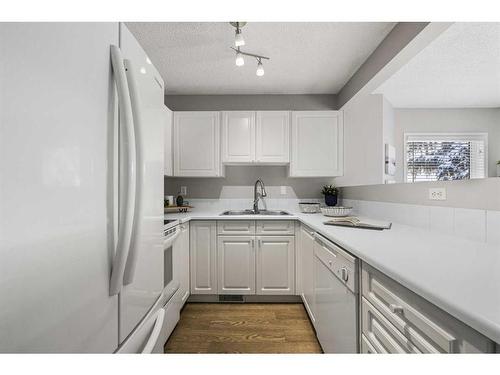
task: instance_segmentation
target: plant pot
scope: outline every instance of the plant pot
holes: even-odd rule
[[[337,203],[337,195],[325,195],[325,204],[328,206],[335,206]]]
[[[500,166],[498,163],[496,167],[497,177],[500,177]]]

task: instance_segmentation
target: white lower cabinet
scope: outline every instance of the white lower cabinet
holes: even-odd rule
[[[416,294],[367,264],[363,262],[362,273],[362,301],[361,305],[362,327],[362,332],[378,351],[390,353],[406,353],[410,352],[419,353],[477,353],[494,352],[495,344],[487,338]]]
[[[375,348],[368,340],[364,334],[362,334],[361,337],[361,354],[376,354],[378,353]]]
[[[278,295],[282,294],[291,295],[295,294],[295,241],[293,236],[257,236],[257,294],[262,295]]]
[[[190,284],[191,294],[217,294],[217,256],[216,252],[217,248],[216,221],[193,221],[190,225]]]
[[[180,227],[181,233],[174,246],[178,247],[179,259],[179,282],[180,284],[178,293],[180,297],[181,307],[185,304],[190,294],[190,266],[189,261],[190,257],[189,234],[189,223],[181,224]]]
[[[299,233],[298,244],[299,258],[300,266],[298,267],[300,274],[301,284],[301,295],[304,305],[313,324],[315,324],[315,313],[314,308],[315,304],[314,297],[314,239],[315,232],[303,225],[301,225]]]
[[[219,236],[217,249],[218,267],[218,294],[255,294],[255,240],[254,236]]]
[[[217,233],[213,232],[213,226],[208,226],[208,222],[194,222],[191,231],[191,294],[251,295],[295,295],[295,240],[294,231],[290,236],[290,225],[293,221],[285,223],[280,221],[278,226],[272,227],[272,231],[283,235],[255,235],[255,227],[262,228],[262,224],[258,221],[240,221],[223,220],[211,223],[217,226]],[[216,250],[212,249],[213,237],[216,237]],[[216,265],[212,264],[213,254],[216,254]]]

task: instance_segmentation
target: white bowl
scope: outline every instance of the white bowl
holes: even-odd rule
[[[299,205],[300,211],[303,213],[318,213],[320,208],[320,204],[315,202],[300,202]]]
[[[348,216],[352,211],[352,207],[334,206],[330,207],[321,207],[321,211],[323,215],[333,217],[339,217]]]

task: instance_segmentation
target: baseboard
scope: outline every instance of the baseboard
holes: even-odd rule
[[[191,294],[186,302],[195,303],[302,303],[301,297],[294,295],[243,295],[241,300],[233,302],[231,301],[223,301],[219,300],[219,295],[195,295]]]

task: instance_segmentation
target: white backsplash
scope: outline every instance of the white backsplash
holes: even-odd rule
[[[416,205],[384,202],[343,199],[341,205],[353,207],[353,215],[365,216],[370,218],[413,226],[435,232],[492,244],[500,246],[500,211],[492,211],[473,209]],[[188,199],[189,203],[197,210],[222,211],[227,210],[250,209],[253,205],[253,199]],[[298,203],[302,201],[325,203],[321,200],[316,198],[306,199],[265,199],[259,202],[259,207],[263,209],[288,210],[294,212],[299,212]]]
[[[354,208],[353,214],[381,220],[394,222],[413,226],[440,233],[482,242],[486,242],[491,244],[500,245],[500,211],[489,211],[485,210],[429,206],[358,200],[343,199],[341,203],[345,206],[350,206]]]

